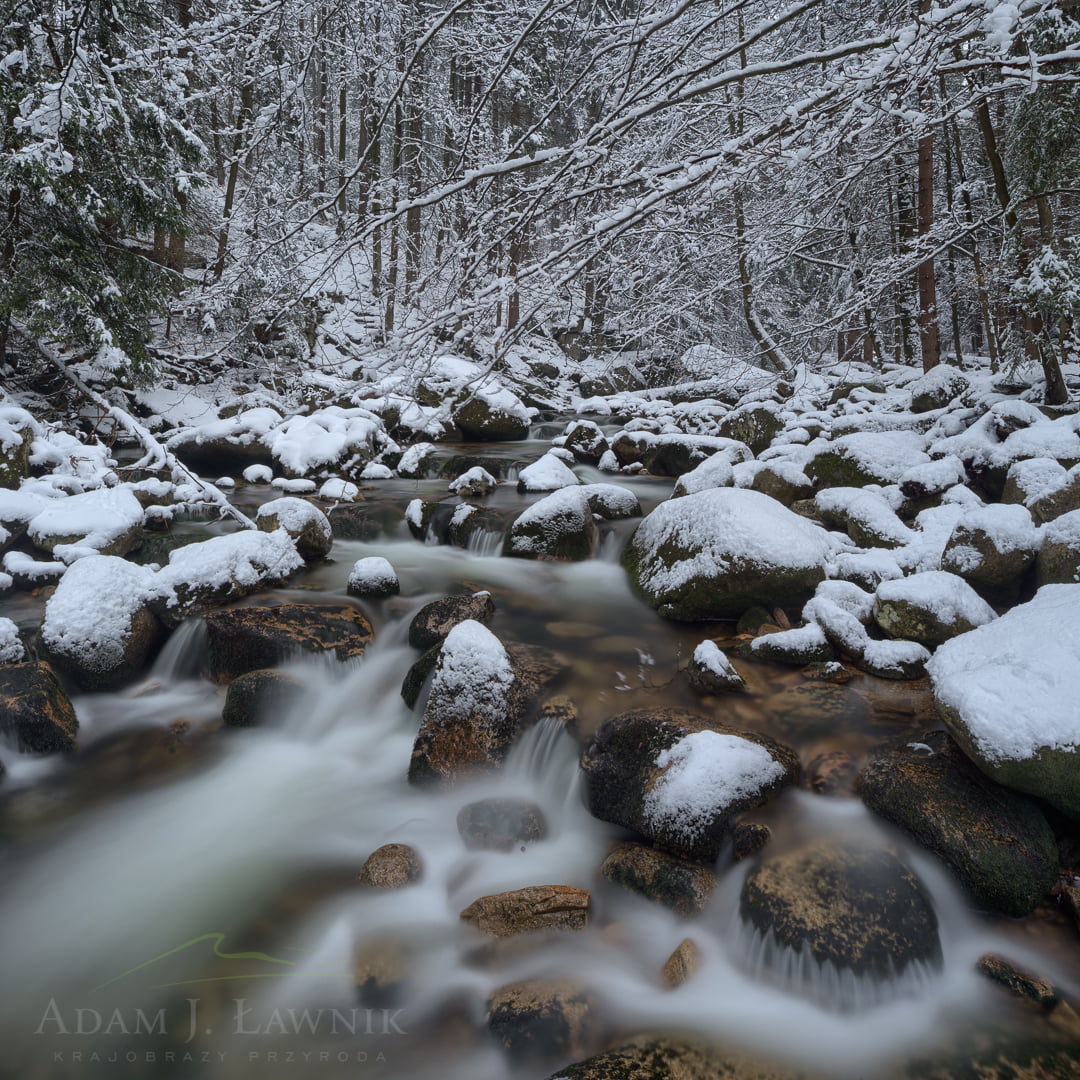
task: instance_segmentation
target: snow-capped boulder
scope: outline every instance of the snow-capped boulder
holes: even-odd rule
[[[504,543],[504,554],[516,557],[565,561],[581,561],[595,554],[599,541],[599,532],[595,519],[612,520],[640,515],[641,511],[637,498],[628,490],[615,485],[597,484],[562,488],[541,499],[521,513],[513,523]]]
[[[154,612],[166,626],[174,627],[189,616],[201,613],[219,604],[251,593],[261,588],[281,583],[305,564],[292,539],[283,528],[272,533],[245,530],[181,547],[170,553],[169,563],[156,574],[151,602]]]
[[[1054,834],[1038,804],[989,780],[970,762],[947,732],[934,731],[872,756],[860,772],[856,786],[865,804],[878,815],[906,831],[950,868],[978,907],[1017,918],[1027,914],[1043,899],[1058,874],[1058,854]]]
[[[419,610],[410,623],[408,634],[409,645],[420,650],[428,650],[444,641],[454,627],[465,621],[473,621],[485,625],[490,623],[495,613],[495,605],[489,592],[447,596],[431,602]]]
[[[913,541],[913,531],[902,522],[888,502],[881,494],[858,487],[832,487],[819,491],[815,497],[815,505],[823,521],[831,527],[843,529],[859,547],[893,549],[903,547]]]
[[[519,645],[507,649],[486,627],[471,619],[454,626],[440,646],[424,717],[415,741],[408,774],[410,783],[421,784],[433,782],[446,786],[499,767],[536,705],[538,695],[555,680],[562,668],[562,660],[546,650]]]
[[[1014,608],[992,622],[944,643],[927,666],[936,705],[948,730],[979,768],[998,783],[1041,798],[1065,813],[1080,819],[1080,714],[1075,707],[1076,688],[1080,681],[1080,584],[1055,584],[1042,587],[1031,601]]]
[[[31,448],[38,426],[29,412],[14,406],[2,406],[0,410],[0,488],[17,489],[22,479],[29,475],[29,461]]]
[[[941,560],[941,569],[960,576],[974,587],[992,596],[1015,589],[1021,577],[1034,561],[1039,547],[1039,536],[1028,510],[1017,504],[995,504],[965,510],[957,522],[945,546]]]
[[[142,671],[149,657],[163,637],[162,626],[150,609],[149,600],[154,588],[154,573],[147,568],[113,556],[91,556],[78,561],[65,573],[47,604],[41,631],[41,642],[47,658],[82,687],[97,689],[113,688],[131,680]]]
[[[905,431],[848,434],[822,445],[809,464],[808,473],[822,488],[842,486],[859,487],[871,484],[887,485],[898,482],[904,474],[914,467],[928,463],[930,459],[924,450],[924,439],[917,434]]]
[[[520,471],[516,489],[521,493],[534,492],[549,492],[580,484],[580,480],[563,460],[550,452]]]
[[[835,540],[821,528],[758,492],[720,487],[663,503],[644,519],[624,553],[623,562],[635,587],[662,616],[680,620],[733,619],[758,603],[770,608],[804,602],[825,575],[825,563],[835,549]]]
[[[755,470],[749,487],[753,490],[761,492],[789,507],[796,501],[813,497],[813,485],[801,466],[792,461],[781,459],[774,459],[760,464]],[[745,486],[737,479],[738,486]]]
[[[1038,585],[1080,582],[1080,510],[1075,510],[1054,519],[1042,530],[1041,547],[1036,559],[1036,580]]]
[[[681,497],[716,488],[734,486],[734,467],[726,455],[718,453],[707,458],[689,471],[678,477],[671,498]]]
[[[407,479],[425,479],[433,467],[437,449],[431,442],[421,442],[409,447],[402,455],[397,467],[398,476]]]
[[[745,444],[737,440],[718,436],[675,434],[661,434],[647,438],[641,458],[644,466],[652,475],[681,476],[694,468],[707,458],[721,453],[727,462],[733,465],[753,458],[753,453]]]
[[[907,389],[911,396],[911,412],[922,413],[944,408],[967,391],[970,387],[970,380],[962,370],[954,366],[942,363],[937,365],[931,370],[908,384]]]
[[[609,448],[609,443],[599,426],[591,421],[580,420],[569,422],[562,440],[562,445],[574,455],[575,459],[582,463],[597,465]]]
[[[498,480],[482,466],[473,466],[449,483],[449,489],[452,493],[465,498],[484,496],[493,492],[498,484]]]
[[[367,557],[356,561],[350,571],[347,582],[347,594],[362,598],[379,599],[400,593],[400,584],[396,573],[389,561],[382,557]]]
[[[902,578],[884,582],[877,589],[874,601],[873,613],[876,623],[889,637],[912,640],[932,648],[957,635],[967,632],[996,618],[993,608],[962,578],[944,571],[927,571]]]
[[[737,814],[762,804],[798,778],[798,757],[793,751],[767,736],[738,729],[681,709],[643,709],[610,718],[596,732],[581,759],[588,807],[595,817],[634,830],[656,846],[673,854],[704,862],[715,861],[729,836]]]
[[[516,395],[506,389],[493,386],[481,386],[461,399],[452,412],[452,420],[460,429],[466,440],[491,442],[518,441],[527,438],[531,413]]]
[[[720,422],[719,429],[720,435],[746,445],[755,456],[761,454],[783,428],[784,422],[780,415],[781,406],[773,402],[757,402],[734,409]]]
[[[305,561],[311,562],[325,558],[330,552],[333,542],[333,532],[328,518],[320,509],[304,499],[292,497],[284,497],[261,504],[256,515],[256,523],[261,531],[271,533],[283,528],[294,542],[297,551]]]
[[[745,690],[745,682],[726,655],[713,640],[706,639],[695,648],[687,668],[688,680],[691,688],[703,694],[712,694]]]
[[[78,721],[72,704],[52,667],[45,661],[0,665],[0,730],[14,737],[20,750],[37,754],[69,751],[74,749],[78,726]]]
[[[30,540],[41,550],[54,553],[66,562],[86,554],[99,553],[103,555],[121,556],[139,546],[143,538],[142,527],[144,512],[137,498],[124,487],[104,488],[49,501],[28,523],[27,532]]]

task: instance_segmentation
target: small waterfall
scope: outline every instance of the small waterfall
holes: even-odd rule
[[[194,678],[199,675],[207,656],[207,630],[205,622],[200,618],[189,618],[179,625],[169,638],[153,665],[148,677],[151,682],[171,683],[178,680]]]
[[[495,557],[500,555],[505,538],[505,532],[498,530],[477,530],[469,535],[465,546],[465,550],[480,557]]]

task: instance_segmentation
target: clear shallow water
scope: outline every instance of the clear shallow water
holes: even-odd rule
[[[849,987],[851,1010],[821,1007],[835,974],[799,967],[800,991],[779,979],[736,914],[745,865],[720,860],[720,885],[706,912],[691,921],[598,882],[596,869],[620,831],[590,817],[582,805],[575,741],[551,723],[529,730],[498,777],[447,793],[417,792],[404,779],[418,720],[399,698],[401,679],[418,654],[406,644],[407,621],[424,603],[463,583],[492,590],[497,609],[492,628],[502,638],[544,644],[565,656],[569,673],[562,691],[575,699],[585,731],[620,711],[650,705],[685,705],[785,738],[808,755],[838,745],[856,754],[919,729],[926,703],[919,690],[863,679],[851,684],[877,705],[872,716],[835,735],[781,731],[769,697],[802,682],[798,674],[736,660],[752,689],[747,697],[699,701],[677,671],[700,639],[731,627],[666,625],[631,595],[616,561],[618,532],[601,560],[575,565],[528,563],[391,536],[373,543],[337,542],[332,561],[307,571],[275,595],[283,599],[344,598],[347,571],[359,556],[385,554],[400,572],[403,596],[367,607],[377,638],[365,657],[346,665],[320,660],[293,665],[308,687],[297,706],[256,730],[216,731],[224,692],[199,676],[203,644],[198,622],[180,627],[143,682],[122,692],[79,697],[81,756],[70,763],[19,759],[8,749],[2,820],[9,865],[0,890],[0,978],[7,1064],[20,1076],[379,1076],[402,1078],[546,1077],[560,1062],[511,1064],[485,1032],[486,999],[499,986],[542,975],[584,981],[597,1001],[597,1048],[616,1035],[671,1028],[707,1035],[835,1077],[883,1076],[905,1056],[1005,1022],[1006,999],[972,970],[979,955],[995,950],[1075,991],[1072,943],[1051,931],[1020,936],[972,914],[934,863],[870,818],[858,801],[792,791],[749,817],[773,828],[773,851],[829,834],[899,847],[921,874],[940,920],[943,968],[877,995]],[[494,948],[459,920],[459,912],[479,896],[540,883],[593,889],[592,925],[585,932]],[[466,850],[456,828],[457,811],[473,800],[497,794],[531,798],[545,811],[548,838],[507,853]],[[372,850],[389,841],[412,844],[424,863],[422,883],[402,891],[375,894],[357,887],[356,872]],[[405,971],[398,993],[385,1001],[357,1001],[352,964],[357,948]],[[701,951],[701,971],[675,991],[664,989],[659,974],[666,957],[688,936]],[[400,504],[432,480],[377,496]],[[662,499],[668,482],[640,480],[635,489]],[[508,512],[530,500],[500,491]]]

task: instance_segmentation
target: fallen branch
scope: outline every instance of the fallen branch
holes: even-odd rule
[[[207,500],[247,529],[258,529],[256,523],[231,504],[225,495],[217,486],[204,480],[186,466],[154,437],[151,432],[127,411],[114,405],[90,387],[75,373],[71,371],[60,355],[13,320],[11,326],[36,348],[43,358],[54,368],[82,395],[120,425],[144,447],[146,454],[131,468],[168,469],[174,475],[178,473],[184,476],[206,496]]]

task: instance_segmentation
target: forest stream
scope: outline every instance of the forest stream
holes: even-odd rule
[[[626,1037],[658,1031],[702,1036],[813,1076],[867,1078],[932,1074],[917,1063],[970,1059],[1006,1032],[1019,1040],[1043,1038],[1052,1024],[1034,1007],[1024,1009],[976,969],[979,958],[992,953],[1051,981],[1069,999],[1080,995],[1077,934],[1047,904],[1022,921],[974,913],[937,861],[869,812],[851,790],[812,791],[810,762],[836,750],[858,763],[868,752],[939,726],[925,681],[892,682],[851,670],[845,683],[815,682],[797,670],[742,657],[735,624],[666,622],[633,594],[617,556],[636,522],[608,522],[598,557],[578,564],[502,558],[498,533],[479,533],[466,548],[417,541],[406,531],[403,508],[417,496],[456,504],[443,479],[394,479],[362,491],[381,533],[363,541],[336,538],[330,558],[240,604],[328,601],[363,609],[375,639],[356,660],[295,659],[288,668],[305,687],[292,704],[246,729],[222,727],[223,688],[205,677],[205,629],[199,617],[182,623],[135,686],[75,697],[80,743],[71,757],[31,758],[4,747],[5,779],[0,821],[11,867],[0,892],[5,1075],[20,1077],[165,1077],[368,1076],[410,1080],[541,1079]],[[591,733],[606,719],[634,708],[683,708],[776,738],[799,752],[804,781],[742,819],[769,828],[771,855],[826,836],[893,851],[916,871],[932,903],[940,937],[941,965],[909,968],[892,980],[851,979],[798,953],[781,957],[739,917],[739,894],[757,855],[735,861],[730,847],[719,856],[716,888],[701,912],[688,918],[619,887],[596,872],[610,847],[630,834],[593,817],[584,804],[578,758]],[[489,628],[502,641],[544,646],[567,660],[558,690],[573,718],[548,716],[526,730],[497,775],[440,792],[409,785],[405,777],[424,701],[411,710],[401,698],[402,680],[421,654],[406,641],[410,621],[424,605],[448,594],[487,590],[496,606]],[[476,898],[530,886],[571,886],[591,892],[588,926],[572,931],[487,939],[459,916]],[[541,812],[539,835],[502,851],[466,846],[457,823],[462,807],[491,798],[529,799]],[[537,978],[569,985],[573,1006],[492,1031],[488,1001],[502,987]],[[746,682],[746,693],[702,697],[690,689],[683,668],[702,639],[717,640]],[[390,843],[412,846],[422,870],[407,889],[372,889],[357,874],[373,850]],[[345,586],[355,560],[376,555],[390,560],[401,582],[401,594],[380,601],[353,600]],[[550,430],[535,429],[530,441],[485,447],[484,456],[503,460],[506,480],[549,448]],[[648,511],[670,495],[670,478],[619,477]],[[692,940],[697,971],[673,989],[660,974],[685,938]],[[233,530],[234,522],[185,521],[162,535],[169,545]],[[504,482],[484,504],[511,520],[532,498]],[[37,626],[44,601],[21,592],[4,607],[21,626]],[[245,511],[279,493],[249,484],[232,495]],[[164,562],[159,536],[137,558]],[[474,445],[439,447],[440,455],[477,452]],[[577,468],[587,484],[605,479],[596,469]]]

